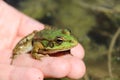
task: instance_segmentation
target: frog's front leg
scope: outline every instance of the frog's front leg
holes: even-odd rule
[[[38,52],[40,51],[38,50],[43,49],[43,47],[41,43],[39,42],[34,42],[33,45],[34,46],[31,52],[32,57],[38,60],[39,60],[43,57],[48,56],[50,56],[46,54],[46,55]]]
[[[48,56],[49,55],[38,54],[38,52],[32,52],[31,54],[33,58],[38,59],[36,60],[41,60],[42,57]]]

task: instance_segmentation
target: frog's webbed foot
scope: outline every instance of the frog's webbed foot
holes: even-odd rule
[[[50,55],[46,55],[35,53],[31,53],[31,54],[34,59],[41,60],[42,57],[48,56]]]

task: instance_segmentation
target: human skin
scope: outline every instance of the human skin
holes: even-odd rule
[[[44,25],[25,15],[15,9],[7,4],[2,0],[0,0],[0,80],[42,80],[45,78],[51,77],[52,78],[60,78],[65,77],[65,76],[70,78],[75,79],[81,78],[84,74],[86,69],[85,68],[84,62],[82,60],[84,56],[84,51],[83,47],[79,44],[75,47],[70,50],[70,51],[72,55],[68,55],[70,54],[60,57],[43,57],[42,60],[36,60],[32,58],[31,58],[30,54],[24,54],[20,55],[15,59],[14,60],[12,65],[10,65],[11,60],[12,50],[18,41],[25,36],[30,33],[34,30],[40,30],[44,29]]]

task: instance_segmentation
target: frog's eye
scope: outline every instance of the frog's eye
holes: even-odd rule
[[[56,43],[60,45],[62,42],[63,44],[64,38],[63,37],[57,36],[55,40]]]

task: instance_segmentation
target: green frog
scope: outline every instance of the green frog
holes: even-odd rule
[[[27,53],[29,52],[33,58],[38,59],[38,60],[42,58],[40,57],[49,56],[50,54],[54,54],[58,52],[69,50],[73,47],[77,45],[78,43],[78,42],[71,34],[69,30],[65,29],[60,29],[48,28],[48,25],[47,28],[43,29],[45,30],[38,31],[34,31],[30,34],[25,37],[19,41],[13,50],[13,54],[12,59],[13,59],[18,55],[22,54],[23,53]]]

